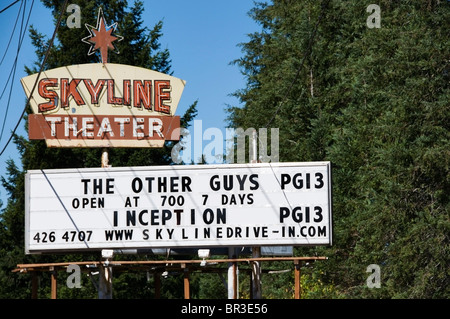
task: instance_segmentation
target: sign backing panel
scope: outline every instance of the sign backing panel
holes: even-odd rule
[[[329,162],[305,162],[301,163],[270,163],[215,165],[198,165],[48,170],[30,170],[26,176],[26,210],[25,249],[27,253],[61,252],[109,249],[140,248],[163,248],[295,245],[332,245],[331,171]]]

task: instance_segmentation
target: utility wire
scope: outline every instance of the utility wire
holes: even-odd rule
[[[26,0],[23,10],[21,26],[19,34],[19,40],[16,55],[11,72],[12,74],[12,82],[11,80],[10,90],[6,107],[5,115],[2,126],[0,134],[0,142],[2,138],[9,110],[11,96],[14,85],[15,76],[19,53],[26,33],[26,31],[34,4],[34,0],[33,0],[31,5],[30,8],[27,20],[25,26],[24,26],[26,6]],[[8,82],[11,77],[11,73],[9,79],[8,77]]]
[[[20,1],[21,0],[17,0],[15,1],[0,11],[0,15],[2,13],[12,6],[16,3]]]
[[[68,2],[68,0],[65,0],[63,5],[57,22],[55,28],[54,32],[51,39],[49,43],[43,60],[38,74],[32,89],[29,96],[27,97],[27,101],[21,115],[10,136],[6,144],[0,152],[0,156],[2,156],[15,134],[16,131],[22,119],[26,112],[26,109],[28,105],[36,87],[47,60],[50,50],[52,46],[61,22],[62,18],[65,13]]]
[[[12,31],[9,41],[5,50],[5,52],[0,62],[0,66],[2,64],[7,53],[12,40],[14,34],[16,29],[20,14],[23,3],[22,1],[15,23],[15,24]]]

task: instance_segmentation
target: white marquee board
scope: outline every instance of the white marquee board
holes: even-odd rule
[[[77,169],[33,170],[26,173],[26,200],[25,247],[26,253],[61,252],[85,250],[136,248],[159,248],[292,245],[332,245],[331,171],[329,162],[303,162],[299,163],[269,163],[217,165],[198,165]]]

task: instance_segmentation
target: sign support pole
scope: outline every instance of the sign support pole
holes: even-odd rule
[[[98,296],[99,299],[112,299],[112,268],[109,264],[111,258],[112,259],[113,254],[113,250],[102,250],[102,257],[105,261],[99,264],[99,273]]]
[[[52,267],[51,272],[51,299],[57,299],[57,273],[56,269]]]
[[[300,299],[301,297],[301,276],[300,272],[301,262],[300,260],[295,260],[294,262],[294,266],[295,288],[295,299]]]
[[[37,299],[38,297],[38,278],[36,272],[32,272],[31,274],[32,286],[31,284],[32,288],[31,298],[33,299]]]
[[[99,266],[99,277],[98,294],[98,298],[101,299],[112,299],[112,271],[111,267],[105,266],[101,263]]]
[[[160,293],[161,291],[161,280],[160,273],[154,273],[154,280],[155,292],[154,299],[160,299],[161,295]]]
[[[101,163],[101,167],[103,168],[107,168],[112,166],[110,165],[109,164],[109,156],[107,148],[104,148],[102,152]]]
[[[252,293],[253,299],[262,299],[261,275],[261,271],[260,262],[258,261],[253,261],[252,264]],[[260,246],[256,246],[252,247],[252,257],[255,258],[260,258],[261,254],[261,250]]]
[[[104,264],[99,264],[99,273],[98,296],[99,299],[112,299],[112,268],[107,266],[109,263],[110,258],[114,255],[112,250],[102,250],[102,258],[106,260]],[[109,163],[109,159],[108,152],[107,148],[104,148],[102,152],[101,161],[101,167],[106,168],[110,167]]]
[[[262,299],[261,280],[261,270],[259,261],[253,261],[252,264],[252,295],[253,299]],[[252,158],[251,163],[258,163],[257,138],[257,131],[253,130],[252,138],[253,154]],[[261,258],[261,246],[252,246],[252,258]]]
[[[237,274],[238,270],[238,267],[236,262],[229,262],[228,265],[228,299],[238,299],[238,278]],[[229,247],[228,250],[228,257],[229,259],[233,259],[237,258],[236,249],[233,247]]]
[[[182,264],[181,267],[183,270],[184,291],[184,299],[190,299],[190,273],[189,269],[186,264]]]

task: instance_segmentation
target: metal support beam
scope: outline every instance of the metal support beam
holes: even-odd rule
[[[261,280],[261,270],[259,261],[254,261],[251,263],[252,267],[252,299],[262,299]],[[256,130],[253,130],[252,135],[252,149],[253,151],[251,163],[258,163],[258,156],[257,141],[258,139]],[[261,258],[261,246],[253,246],[252,249],[252,258]]]
[[[57,299],[57,272],[55,268],[51,269],[51,299]]]
[[[99,263],[98,267],[99,269],[99,274],[98,295],[98,299],[112,299],[112,268],[110,265],[110,261],[113,256],[113,250],[102,250],[102,258],[106,260],[102,263]]]
[[[168,263],[178,271],[181,269],[174,265],[180,265],[184,273],[184,294],[185,298],[190,298],[190,291],[189,282],[190,270],[187,266],[198,264],[202,265],[200,269],[206,270],[205,265],[223,263],[244,263],[252,265],[252,269],[247,271],[251,276],[250,298],[259,298],[255,293],[254,284],[256,280],[255,276],[261,275],[262,271],[259,266],[259,262],[266,261],[290,261],[294,263],[295,283],[295,298],[301,298],[302,292],[300,270],[302,262],[311,262],[321,260],[327,260],[327,257],[264,257],[242,258],[190,260],[162,260],[128,261],[116,261],[112,260],[102,261],[89,261],[67,262],[48,263],[32,264],[17,264],[17,268],[12,270],[12,272],[27,273],[31,273],[32,287],[32,298],[37,298],[38,280],[37,271],[47,271],[51,273],[51,296],[54,300],[57,296],[57,272],[70,265],[89,266],[87,271],[92,272],[88,269],[97,268],[99,269],[100,278],[104,278],[103,284],[108,283],[109,291],[105,288],[101,289],[98,287],[101,281],[93,280],[93,283],[99,291],[99,299],[100,297],[100,291],[107,291],[109,294],[103,295],[112,298],[112,266],[119,268],[134,268],[142,270],[144,265],[154,265],[160,267],[167,267]],[[161,286],[160,277],[160,269],[155,274],[155,298],[159,298]],[[235,290],[237,294],[237,286],[238,272],[233,279],[236,283]],[[261,291],[261,283],[259,278],[259,294]],[[254,271],[256,264],[259,271]],[[258,256],[257,251],[253,256]],[[148,272],[148,267],[143,268]],[[110,250],[111,254],[109,258],[113,258]],[[102,258],[107,258],[104,254]],[[222,269],[226,272],[228,269]],[[107,275],[105,277],[105,270]]]
[[[190,299],[190,290],[189,273],[189,269],[185,267],[187,265],[183,264],[182,267],[183,269],[184,267],[184,299]]]
[[[37,299],[38,297],[38,278],[37,273],[33,271],[32,273],[31,271],[31,278],[32,282],[31,284],[32,288],[31,297],[33,299]]]
[[[295,285],[295,299],[300,299],[301,297],[301,284],[300,279],[301,281],[300,272],[301,262],[300,260],[296,260],[294,261]]]
[[[102,152],[101,163],[101,167],[104,168],[108,168],[112,166],[110,165],[109,164],[109,156],[108,149],[106,148],[104,148]]]
[[[98,298],[101,299],[112,299],[112,271],[111,267],[105,266],[101,264],[99,266],[99,277],[98,294]]]
[[[155,294],[154,298],[156,299],[160,299],[161,293],[161,277],[160,273],[154,273],[154,280],[155,290]]]
[[[251,263],[252,267],[252,298],[255,299],[262,299],[261,277],[261,271],[260,262],[258,261],[254,261]],[[255,258],[260,258],[260,247],[252,247],[252,257]]]
[[[232,262],[228,263],[228,279],[227,283],[228,289],[227,288],[228,294],[228,299],[238,299],[238,278],[237,274],[238,270],[238,267],[236,262]],[[229,249],[228,247],[228,257],[231,259],[235,259],[237,254],[236,250],[234,247],[230,247]]]

